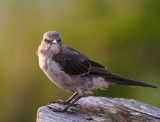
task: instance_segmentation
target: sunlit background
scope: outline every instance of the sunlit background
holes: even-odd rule
[[[104,65],[114,73],[130,78],[146,82],[160,87],[160,1],[156,0],[131,0],[133,1],[123,0],[56,0],[0,0],[0,122],[35,122],[37,109],[42,106],[47,105],[49,101],[55,101],[61,99],[66,99],[73,93],[69,93],[55,86],[45,75],[39,67],[38,62],[38,58],[36,54],[37,49],[42,39],[43,33],[53,30],[59,32],[62,38],[62,43],[78,50],[92,59]],[[104,90],[95,90],[93,96],[101,96],[134,99],[151,105],[156,107],[160,107],[160,90],[156,89],[140,87],[131,87],[116,85]]]

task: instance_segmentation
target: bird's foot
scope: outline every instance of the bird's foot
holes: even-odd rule
[[[56,109],[49,106],[46,106],[53,112],[67,112],[65,111],[64,111],[60,109]]]
[[[63,100],[59,100],[57,101],[53,101],[49,102],[49,104],[53,104],[56,103],[63,105],[67,105],[71,102]]]
[[[71,106],[77,107],[81,105],[77,103],[78,104],[74,104]]]
[[[66,112],[70,114],[77,114],[74,112],[68,111],[65,109],[59,109],[53,108],[50,106],[46,106],[53,112],[60,112],[65,113]]]

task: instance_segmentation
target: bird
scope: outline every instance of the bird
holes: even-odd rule
[[[64,101],[57,101],[57,103],[67,105],[62,109],[56,111],[65,112],[67,112],[69,108],[73,105],[81,98],[86,94],[91,94],[93,89],[104,89],[111,85],[118,84],[129,86],[140,86],[145,87],[158,88],[155,86],[150,84],[127,78],[121,76],[113,73],[107,68],[99,63],[96,62],[90,59],[89,58],[73,48],[62,45],[61,38],[60,34],[58,32],[54,31],[49,31],[45,33],[44,32],[43,38],[40,45],[38,47],[37,56],[38,54],[39,61],[39,65],[40,67],[51,81],[59,87],[64,90],[75,93],[68,100]],[[55,111],[57,110],[52,110]]]

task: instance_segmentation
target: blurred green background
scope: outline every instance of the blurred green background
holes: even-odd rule
[[[38,62],[38,58],[36,54],[37,49],[42,39],[43,33],[52,30],[59,32],[62,38],[62,44],[75,48],[90,58],[104,65],[114,73],[130,78],[146,82],[160,87],[160,0],[136,0],[132,1],[124,0],[76,0],[24,0],[0,0],[0,71],[0,122],[35,122],[36,118],[36,114],[38,107],[46,105],[50,101],[55,101],[61,99],[66,99],[73,93],[69,93],[55,86],[45,75],[39,67]],[[118,85],[109,87],[107,90],[95,90],[93,95],[96,96],[119,97],[133,99],[158,107],[160,107],[160,90],[156,89],[140,87],[129,87]]]

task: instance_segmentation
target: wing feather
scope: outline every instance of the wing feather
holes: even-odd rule
[[[72,76],[77,75],[82,75],[80,76],[89,75],[97,75],[99,76],[110,75],[111,73],[107,68],[101,65],[100,64],[89,59],[85,56],[77,51],[71,48],[67,47],[64,46],[62,51],[59,53],[53,56],[52,59],[56,61],[56,62],[60,64],[62,70],[68,74]]]

